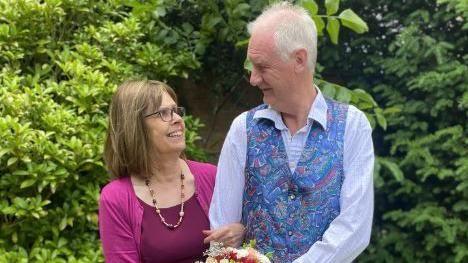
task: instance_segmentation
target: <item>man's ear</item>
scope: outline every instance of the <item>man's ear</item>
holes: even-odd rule
[[[298,73],[305,71],[307,68],[307,64],[308,56],[307,51],[303,48],[302,48],[295,50],[293,53],[295,65],[295,72]]]

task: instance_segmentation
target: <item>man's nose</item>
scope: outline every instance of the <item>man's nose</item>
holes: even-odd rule
[[[261,83],[262,79],[260,74],[259,74],[257,70],[253,69],[252,69],[250,77],[250,84],[253,86],[257,86]]]

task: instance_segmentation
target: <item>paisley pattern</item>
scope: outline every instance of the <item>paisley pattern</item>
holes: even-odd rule
[[[327,126],[325,130],[318,122],[313,122],[307,141],[294,173],[289,169],[287,155],[280,130],[276,129],[272,120],[260,118],[256,119],[252,118],[257,110],[265,109],[268,105],[262,105],[249,111],[247,117],[247,158],[245,172],[246,185],[243,197],[243,206],[242,221],[246,227],[246,240],[256,239],[257,249],[264,253],[273,252],[273,262],[290,262],[307,252],[316,241],[321,240],[323,234],[331,222],[340,213],[340,204],[339,200],[343,176],[343,144],[348,106],[331,100],[326,99],[328,108],[327,115]]]

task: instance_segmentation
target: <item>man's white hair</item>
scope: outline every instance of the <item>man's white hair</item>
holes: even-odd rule
[[[271,25],[274,29],[274,39],[277,52],[281,56],[284,61],[288,60],[293,51],[303,48],[307,51],[308,57],[307,64],[311,72],[314,72],[317,54],[317,36],[316,27],[314,22],[307,11],[301,7],[293,5],[288,2],[279,2],[268,7],[263,11],[261,15],[247,25],[248,32],[251,35],[258,25]],[[267,20],[270,24],[266,24]]]

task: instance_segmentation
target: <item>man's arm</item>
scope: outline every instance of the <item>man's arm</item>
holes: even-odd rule
[[[206,240],[210,241],[214,236],[216,240],[221,241],[228,239],[230,234],[234,236],[238,234],[240,228],[232,223],[240,223],[242,214],[242,201],[245,182],[244,171],[246,159],[247,136],[246,133],[246,111],[234,120],[224,142],[218,164],[215,186],[209,212],[210,224],[213,231],[207,232],[209,235]],[[225,229],[229,223],[235,227],[230,231]]]
[[[294,261],[295,263],[310,262],[350,262],[358,256],[369,244],[372,224],[374,196],[373,189],[373,178],[374,152],[371,134],[372,130],[368,121],[364,114],[351,105],[349,111],[348,123],[345,131],[344,152],[344,179],[341,191],[340,200],[340,214],[333,220],[323,236],[321,241],[318,241],[310,248],[308,252]]]

